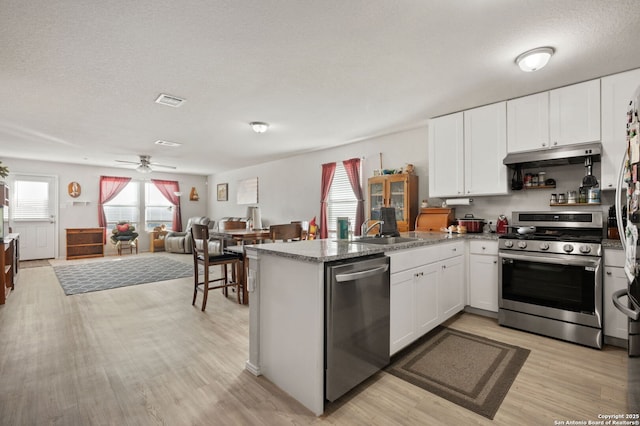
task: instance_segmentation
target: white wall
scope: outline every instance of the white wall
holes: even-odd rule
[[[2,157],[2,161],[9,169],[11,174],[32,174],[54,176],[58,177],[59,189],[58,195],[59,205],[57,227],[57,257],[62,258],[66,257],[66,228],[98,227],[98,217],[99,177],[103,175],[129,177],[135,180],[165,179],[178,181],[182,194],[181,201],[183,228],[188,218],[192,216],[206,216],[208,200],[207,180],[206,176],[154,172],[149,175],[143,175],[132,169],[122,168],[111,168],[7,158]],[[81,185],[81,195],[77,198],[73,198],[68,195],[67,187],[69,183],[75,181]],[[149,251],[149,234],[143,230],[139,229],[140,251]],[[189,201],[189,193],[192,187],[195,187],[200,197],[200,201]],[[108,243],[105,248],[105,254],[112,254],[116,251]],[[73,205],[73,201],[80,202],[89,202],[86,206]]]
[[[427,126],[411,130],[342,146],[210,176],[208,216],[218,219],[228,216],[245,217],[247,206],[236,204],[236,188],[238,180],[255,177],[259,178],[259,201],[264,225],[288,222],[292,220],[308,220],[314,216],[319,217],[321,164],[356,157],[363,157],[363,183],[366,193],[366,180],[373,175],[373,170],[380,168],[378,153],[382,153],[383,168],[398,168],[410,163],[414,164],[419,180],[419,200],[428,199],[430,206],[441,207],[443,200],[439,198],[428,198],[428,162],[427,155],[428,135]],[[594,210],[603,211],[606,220],[608,209],[614,198],[614,191],[602,191],[602,205],[571,207],[552,207],[548,205],[551,193],[565,193],[571,190],[579,190],[586,168],[582,164],[546,167],[546,177],[556,179],[557,188],[514,191],[504,196],[475,197],[471,206],[456,206],[455,217],[463,217],[468,214],[496,223],[498,216],[504,213],[512,223],[512,211],[527,210],[551,211],[566,210],[589,211]],[[229,201],[216,201],[216,187],[217,183],[229,183]],[[594,175],[600,179],[600,162],[595,162],[593,170]],[[537,172],[542,170],[535,169],[524,172]],[[508,171],[510,180],[512,171]]]
[[[321,164],[331,162],[336,162],[356,157],[362,158],[363,185],[366,193],[366,180],[373,175],[373,169],[380,169],[380,152],[384,169],[404,168],[409,162],[415,166],[415,172],[419,177],[419,189],[420,199],[426,198],[428,186],[427,179],[427,127],[422,127],[320,151],[209,176],[209,216],[217,220],[224,217],[246,217],[247,205],[237,205],[236,200],[237,181],[258,176],[259,195],[257,204],[260,208],[264,226],[280,223],[287,223],[293,220],[309,220],[316,216],[319,221],[320,209]],[[229,201],[217,201],[216,188],[218,183],[228,183]]]

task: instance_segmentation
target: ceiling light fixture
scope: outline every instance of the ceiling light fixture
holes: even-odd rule
[[[250,125],[254,132],[259,133],[263,133],[267,131],[269,127],[269,124],[264,122],[251,122]]]
[[[135,169],[139,172],[145,174],[151,173],[152,171],[151,167],[147,164],[141,164]]]
[[[517,57],[515,61],[523,72],[532,72],[540,69],[547,65],[551,57],[555,52],[553,48],[549,47],[541,47],[523,53]]]

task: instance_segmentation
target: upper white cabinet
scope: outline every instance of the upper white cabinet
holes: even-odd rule
[[[544,92],[507,101],[507,145],[509,153],[528,151],[538,149],[543,149],[549,147],[549,92]]]
[[[601,102],[602,134],[601,177],[600,186],[603,190],[616,188],[619,170],[626,145],[626,114],[629,103],[635,91],[640,85],[640,69],[634,70],[610,76],[601,79]]]
[[[460,112],[429,120],[429,143],[428,147],[429,157],[429,197],[464,195],[464,128],[463,113]]]
[[[506,102],[502,102],[464,111],[464,150],[465,156],[464,179],[465,195],[496,194],[506,194],[508,190],[507,168],[502,162],[506,154]]]
[[[550,116],[550,140],[552,146],[565,145],[580,143],[601,141],[600,128],[600,80],[597,79],[549,91],[549,98],[550,104],[549,108]]]
[[[501,102],[429,120],[429,197],[507,194],[508,188],[507,167],[503,165],[502,161],[506,155],[506,102]]]
[[[600,141],[600,79],[594,80],[507,101],[507,144],[509,153],[545,149],[559,146]]]

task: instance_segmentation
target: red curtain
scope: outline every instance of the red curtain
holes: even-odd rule
[[[179,192],[179,183],[175,181],[151,179],[151,181],[160,191],[167,200],[174,205],[172,223],[172,230],[178,232],[182,231],[181,222],[181,218],[180,197],[174,193]]]
[[[357,200],[356,213],[356,220],[354,234],[357,236],[361,235],[361,227],[364,220],[364,197],[362,188],[360,182],[360,158],[352,158],[343,162],[351,187]]]
[[[327,206],[327,202],[336,167],[336,163],[327,163],[322,165],[321,197],[320,226],[320,238],[328,238]]]
[[[123,177],[101,176],[100,179],[100,187],[98,211],[98,220],[99,226],[104,228],[103,237],[103,244],[106,244],[106,240],[107,222],[104,210],[104,204],[113,199],[130,182],[131,178]]]

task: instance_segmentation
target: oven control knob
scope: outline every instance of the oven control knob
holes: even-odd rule
[[[513,241],[509,240],[507,240],[504,242],[504,246],[508,248],[514,247],[513,246]]]
[[[573,245],[569,244],[565,244],[563,247],[563,250],[568,253],[572,252],[574,248]]]
[[[526,241],[519,241],[518,243],[518,247],[521,249],[523,249],[527,247],[527,245]]]
[[[580,246],[580,252],[585,254],[590,252],[591,251],[591,247],[587,245],[584,245]]]
[[[548,250],[549,248],[549,244],[545,242],[544,242],[542,243],[541,243],[539,247],[541,251],[542,250]]]

